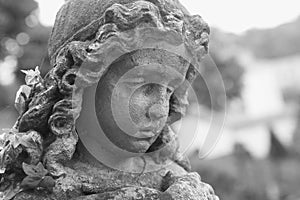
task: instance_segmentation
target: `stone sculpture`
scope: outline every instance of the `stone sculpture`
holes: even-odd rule
[[[1,194],[3,199],[27,200],[34,199],[69,199],[78,200],[107,199],[170,199],[201,200],[218,199],[211,187],[202,182],[198,174],[189,172],[190,168],[188,161],[180,152],[176,135],[169,126],[183,116],[187,105],[187,93],[189,86],[198,74],[197,69],[202,58],[208,52],[208,42],[209,28],[199,15],[190,15],[177,0],[71,0],[66,2],[59,12],[49,42],[49,54],[53,68],[43,79],[40,75],[38,68],[26,72],[26,84],[17,92],[16,107],[20,114],[14,127],[0,136],[0,152]]]

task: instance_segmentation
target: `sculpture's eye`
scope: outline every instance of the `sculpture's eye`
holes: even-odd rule
[[[155,88],[156,84],[148,84],[145,91],[145,95],[149,96],[150,95],[153,93]]]

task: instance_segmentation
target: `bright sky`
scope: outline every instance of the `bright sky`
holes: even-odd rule
[[[200,14],[209,24],[229,32],[240,33],[248,29],[255,28],[269,28],[291,21],[300,15],[300,0],[180,0],[187,9],[193,14]],[[53,25],[56,13],[61,5],[63,4],[64,0],[36,0],[40,5],[40,16],[41,22],[45,25]]]

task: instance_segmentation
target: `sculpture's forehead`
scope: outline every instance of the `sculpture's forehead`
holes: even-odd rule
[[[109,7],[116,3],[120,4],[124,4],[133,3],[139,1],[143,1],[150,2],[156,5],[160,8],[162,6],[171,10],[175,9],[179,9],[185,13],[188,13],[181,4],[176,0],[69,0],[66,4],[62,6],[56,17],[55,23],[49,42],[49,52],[50,58],[62,45],[80,30],[88,25],[95,20],[100,18]],[[77,36],[76,40],[84,41],[89,37],[95,33],[99,27],[99,23],[97,23],[93,26],[89,26],[89,30],[85,30],[85,32],[81,35]]]

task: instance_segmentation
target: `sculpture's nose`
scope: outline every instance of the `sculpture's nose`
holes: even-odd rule
[[[166,116],[168,114],[165,111],[165,107],[163,105],[157,104],[155,104],[151,106],[148,111],[149,116],[151,120],[157,120],[162,118]]]

